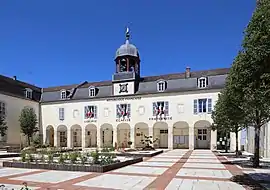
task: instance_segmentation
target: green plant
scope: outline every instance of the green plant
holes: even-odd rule
[[[58,163],[63,164],[65,162],[65,158],[63,154],[60,154],[59,158],[58,159]]]
[[[29,162],[33,162],[34,160],[34,158],[32,154],[31,153],[27,153],[29,154],[26,154],[26,160]]]
[[[91,152],[91,155],[93,164],[98,164],[99,163],[100,155],[100,154],[97,149],[95,151]]]
[[[82,163],[84,165],[87,160],[87,159],[86,155],[82,154],[80,154],[81,165]]]
[[[44,154],[41,154],[41,159],[40,157],[41,162],[45,162],[45,159]]]
[[[50,153],[48,155],[48,163],[52,163],[53,161],[53,155],[54,154]]]
[[[68,160],[69,156],[69,155],[65,153],[66,154],[63,154],[64,159],[67,160]]]
[[[23,151],[22,150],[20,157],[21,155],[21,161],[24,162],[26,161],[26,153]]]
[[[29,146],[30,144],[30,140],[34,133],[38,131],[39,131],[39,129],[37,125],[37,116],[34,109],[32,108],[26,107],[22,109],[19,120],[22,133],[27,136],[28,144]]]
[[[110,148],[108,147],[103,147],[101,150],[101,152],[110,152]]]
[[[105,154],[107,155],[102,155],[100,158],[100,164],[103,165],[107,165],[113,163],[114,163],[114,157],[116,157],[112,154]]]
[[[154,150],[153,146],[152,145],[159,140],[158,139],[158,138],[153,139],[153,138],[152,136],[148,136],[144,135],[144,139],[141,140],[141,143],[144,145],[143,150]]]
[[[78,155],[78,153],[77,152],[73,152],[69,154],[69,158],[72,164],[73,162],[73,164],[77,161]]]

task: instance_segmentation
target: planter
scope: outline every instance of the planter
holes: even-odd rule
[[[92,172],[97,172],[101,173],[116,169],[129,165],[137,163],[143,161],[142,157],[138,157],[133,159],[121,162],[111,164],[107,165],[83,165],[75,164],[73,165],[69,164],[65,164],[49,163],[51,164],[43,163],[34,163],[18,162],[4,161],[3,163],[3,167],[23,168],[36,169],[44,169],[53,170],[72,171]]]

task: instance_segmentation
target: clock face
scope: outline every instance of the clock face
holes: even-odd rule
[[[119,93],[128,93],[128,83],[124,84],[119,84]]]

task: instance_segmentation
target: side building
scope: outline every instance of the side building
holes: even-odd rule
[[[19,81],[16,77],[12,78],[7,77],[0,75],[0,115],[5,116],[5,121],[8,127],[8,129],[5,136],[0,136],[0,146],[4,147],[8,145],[16,146],[20,146],[20,145],[25,143],[25,137],[21,133],[20,127],[19,118],[21,111],[24,107],[30,107],[34,109],[37,116],[39,118],[41,92],[41,88]]]

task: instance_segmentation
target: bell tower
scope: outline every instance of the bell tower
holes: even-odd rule
[[[121,45],[117,50],[116,52],[115,61],[116,69],[114,74],[113,75],[113,91],[114,95],[127,95],[134,94],[137,90],[139,82],[140,76],[140,61],[138,49],[132,44],[130,42],[130,33],[129,28],[127,28],[125,38],[126,36],[126,39],[125,44]]]

